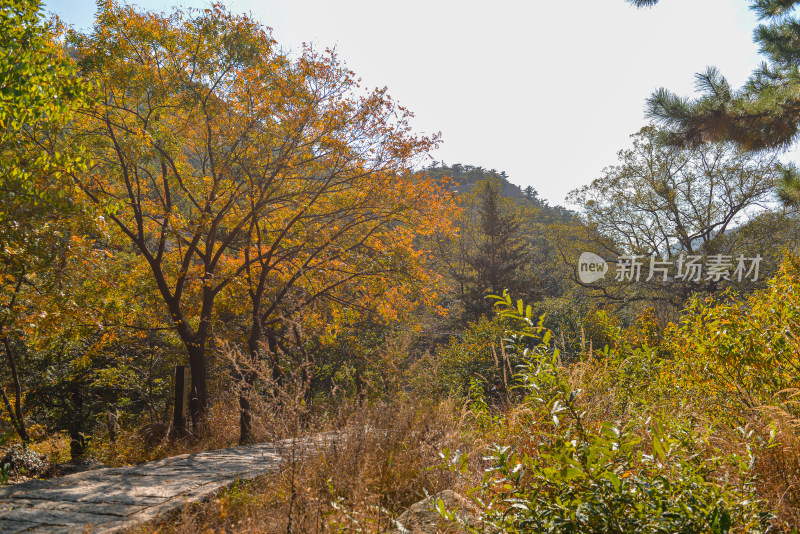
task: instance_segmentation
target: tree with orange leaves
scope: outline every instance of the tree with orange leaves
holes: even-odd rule
[[[386,274],[394,238],[403,224],[430,214],[432,226],[445,226],[450,206],[431,183],[416,180],[409,170],[436,144],[437,138],[414,136],[408,125],[409,112],[392,101],[383,89],[361,94],[355,76],[328,50],[323,55],[308,47],[294,60],[279,51],[268,30],[248,17],[233,15],[219,4],[202,11],[174,11],[170,16],[141,12],[109,2],[103,5],[91,35],[71,34],[80,72],[96,87],[96,101],[71,133],[91,148],[93,163],[87,173],[74,173],[74,179],[87,198],[101,208],[148,267],[154,285],[185,348],[191,370],[191,411],[194,423],[202,422],[208,406],[207,353],[219,297],[225,291],[246,291],[252,316],[251,341],[260,340],[276,306],[290,290],[305,287],[309,295],[331,294],[335,288],[367,273]]]
[[[331,161],[319,167],[310,183],[313,193],[306,202],[267,215],[252,223],[249,248],[244,251],[245,282],[251,313],[247,346],[254,365],[264,357],[261,347],[266,339],[272,361],[276,365],[278,334],[294,321],[326,322],[327,333],[336,332],[348,322],[336,318],[371,315],[381,321],[396,321],[421,304],[433,304],[436,299],[434,276],[427,271],[427,255],[415,246],[415,238],[449,229],[454,209],[450,196],[431,180],[411,173],[402,167],[382,169],[367,168],[355,157],[356,168],[338,167]],[[244,390],[240,396],[241,416],[241,442],[249,442],[252,435],[248,394],[256,375],[251,372],[244,375]],[[337,159],[349,150],[345,145],[335,149]],[[297,361],[298,366],[310,363]]]

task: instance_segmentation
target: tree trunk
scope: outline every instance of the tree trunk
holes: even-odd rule
[[[83,430],[83,396],[80,388],[80,384],[77,381],[70,385],[72,406],[73,412],[69,422],[70,450],[71,460],[76,461],[84,454],[86,442]]]
[[[275,332],[269,329],[266,335],[271,358],[272,360],[272,378],[276,386],[281,385],[282,381],[282,373],[280,369],[280,365],[278,343],[277,336]]]
[[[356,400],[356,405],[360,407],[364,406],[366,399],[366,393],[364,389],[364,385],[362,379],[361,370],[359,366],[356,366],[355,373]]]
[[[252,429],[252,417],[250,401],[246,392],[242,391],[239,396],[240,418],[240,434],[239,445],[246,445],[254,443],[254,439]]]
[[[199,437],[203,431],[209,407],[208,388],[208,373],[206,357],[206,341],[209,335],[208,318],[213,300],[204,294],[203,310],[197,331],[193,331],[184,317],[179,302],[170,295],[162,274],[157,277],[157,282],[166,302],[172,318],[173,324],[185,347],[188,355],[191,381],[191,388],[189,394],[189,412],[192,422],[192,432],[195,438]],[[153,264],[153,271],[158,273],[158,264]]]
[[[245,371],[241,377],[241,388],[239,397],[240,413],[240,445],[252,444],[255,440],[252,428],[252,407],[250,401],[250,397],[256,377],[255,369],[258,363],[260,355],[259,343],[261,336],[261,331],[259,327],[255,325],[248,340],[248,348],[250,360],[252,368]]]
[[[200,343],[187,343],[186,345],[189,356],[189,361],[191,376],[191,386],[189,403],[190,413],[192,420],[192,428],[194,436],[199,436],[202,432],[206,421],[208,410],[207,369],[204,346]]]
[[[22,389],[16,364],[16,357],[7,335],[2,340],[5,350],[13,384],[15,397],[13,411],[11,405],[3,390],[3,397],[8,409],[10,418],[22,442],[24,449],[30,441],[30,436],[27,431],[22,413],[21,403]]]
[[[15,430],[22,441],[23,449],[27,449],[29,438],[26,439],[27,432],[24,426],[19,424],[16,418],[14,410],[4,388],[0,384],[0,396],[4,403],[10,420]]]
[[[116,444],[118,431],[119,431],[118,418],[118,413],[115,405],[110,405],[107,410],[106,415],[106,424],[109,435],[109,439],[112,444]]]

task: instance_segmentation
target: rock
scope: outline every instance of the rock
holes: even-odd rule
[[[391,534],[444,534],[465,532],[457,523],[444,519],[438,511],[438,504],[439,498],[443,501],[447,510],[455,512],[457,516],[474,524],[477,515],[474,505],[464,497],[451,490],[444,490],[412,505],[398,517],[397,522],[403,527],[396,530]]]

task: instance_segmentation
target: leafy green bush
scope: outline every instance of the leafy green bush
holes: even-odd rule
[[[708,441],[696,440],[694,431],[678,422],[636,418],[622,426],[607,422],[590,422],[580,401],[581,389],[573,389],[566,369],[560,365],[558,349],[550,349],[550,332],[533,323],[529,309],[523,309],[521,301],[514,305],[507,293],[496,302],[499,316],[524,324],[525,328],[507,331],[507,347],[526,361],[517,375],[518,387],[524,394],[524,405],[533,423],[528,428],[529,445],[518,450],[508,445],[494,445],[486,459],[491,464],[480,484],[470,494],[482,508],[482,526],[469,525],[470,532],[488,531],[519,532],[699,533],[753,532],[762,531],[771,516],[754,496],[750,469],[752,457],[746,460],[734,454],[721,455],[712,449]],[[468,464],[460,459],[448,459],[447,466],[452,470],[467,472]]]
[[[755,292],[746,299],[730,293],[704,299],[696,298],[691,301],[682,321],[669,333],[676,352],[694,355],[682,361],[681,375],[694,384],[718,390],[729,396],[736,397],[745,405],[752,406],[760,402],[772,403],[774,395],[789,388],[796,388],[800,377],[800,294],[800,258],[787,258],[778,276],[768,282],[768,289]]]
[[[439,382],[448,393],[463,397],[469,393],[472,383],[476,380],[484,384],[504,383],[511,380],[515,366],[520,363],[516,354],[512,362],[504,352],[501,340],[508,326],[502,317],[496,317],[491,320],[482,317],[465,330],[462,336],[453,338],[449,344],[438,352],[436,361]]]

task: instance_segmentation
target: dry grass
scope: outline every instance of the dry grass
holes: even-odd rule
[[[800,440],[797,433],[800,420],[781,407],[771,406],[756,410],[749,425],[761,446],[753,450],[754,458],[753,472],[757,478],[757,491],[770,505],[776,512],[780,521],[786,525],[800,527]]]
[[[131,430],[120,431],[116,442],[112,443],[107,439],[100,439],[91,454],[109,465],[131,465],[177,455],[224,448],[238,445],[240,433],[240,413],[239,398],[242,391],[240,384],[232,378],[246,371],[253,371],[259,375],[259,388],[248,395],[251,404],[253,437],[255,442],[270,442],[334,428],[336,420],[345,420],[353,405],[343,405],[332,415],[324,412],[314,413],[304,402],[304,384],[299,369],[294,374],[283,378],[280,384],[272,380],[269,369],[242,366],[248,360],[238,349],[225,345],[218,358],[229,366],[228,371],[219,375],[223,378],[211,385],[210,397],[216,400],[210,408],[204,426],[196,431],[197,437],[188,434],[184,439],[170,440],[171,426],[162,423],[150,424]],[[236,371],[230,372],[231,367]]]
[[[463,493],[467,484],[445,471],[427,469],[442,462],[439,454],[444,448],[468,450],[476,455],[492,443],[510,444],[532,455],[538,454],[539,435],[548,429],[550,420],[511,400],[495,408],[489,424],[482,424],[478,415],[462,403],[405,400],[399,395],[391,402],[359,408],[351,400],[314,412],[305,404],[304,385],[299,372],[279,385],[270,382],[259,369],[261,388],[252,398],[256,439],[264,442],[335,429],[341,438],[302,458],[290,457],[284,470],[249,482],[236,484],[206,503],[190,506],[158,525],[156,531],[169,533],[208,532],[276,533],[303,532],[390,532],[394,527],[393,518],[426,495],[450,488]],[[737,454],[746,459],[752,453],[757,493],[777,513],[774,532],[791,531],[787,526],[800,525],[800,441],[797,437],[797,406],[791,393],[768,407],[726,410],[732,401],[701,390],[666,387],[651,373],[646,361],[631,357],[621,362],[595,357],[564,367],[571,389],[583,391],[578,398],[588,429],[610,420],[621,427],[633,422],[643,452],[651,453],[650,436],[640,423],[651,416],[685,425],[696,438],[697,451],[706,456]],[[125,434],[111,451],[115,463],[135,463],[178,454],[237,445],[239,428],[238,393],[234,383],[219,385],[214,398],[220,399],[209,414],[209,427],[201,441],[176,443],[150,437],[142,431]],[[719,473],[720,481],[736,483],[727,471]],[[479,461],[471,457],[472,473],[481,473]],[[240,357],[233,351],[228,355],[234,363]]]
[[[239,418],[237,400],[230,394],[226,394],[209,409],[208,421],[199,439],[188,438],[177,440],[169,440],[170,426],[163,424],[149,424],[133,430],[120,430],[116,442],[111,442],[107,439],[100,439],[89,453],[105,464],[113,466],[132,465],[183,454],[230,447],[237,445],[239,430]]]
[[[351,416],[340,434],[340,438],[322,446],[309,456],[291,462],[280,472],[229,488],[207,503],[187,507],[180,514],[157,526],[157,532],[170,533],[222,532],[253,533],[324,532],[356,531],[365,532],[386,532],[395,528],[391,519],[425,496],[455,486],[457,481],[450,472],[428,468],[442,463],[438,453],[446,447],[456,448],[459,444],[456,429],[458,410],[451,402],[426,405],[407,401],[364,408]]]

